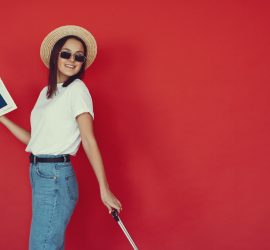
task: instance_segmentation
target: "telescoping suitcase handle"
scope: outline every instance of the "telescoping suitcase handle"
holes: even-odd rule
[[[124,233],[132,246],[134,250],[138,250],[138,249],[131,237],[123,224],[118,214],[117,210],[113,209],[112,213],[111,211],[111,215],[112,215],[114,219],[118,224],[121,228]]]

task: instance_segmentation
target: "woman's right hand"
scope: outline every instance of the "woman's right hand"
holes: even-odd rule
[[[2,122],[5,118],[5,116],[3,115],[1,116],[0,117],[0,122]]]

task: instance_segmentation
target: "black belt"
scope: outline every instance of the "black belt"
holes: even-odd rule
[[[69,154],[58,157],[48,158],[44,158],[38,157],[34,155],[31,153],[29,157],[31,163],[44,162],[70,162],[70,156]]]

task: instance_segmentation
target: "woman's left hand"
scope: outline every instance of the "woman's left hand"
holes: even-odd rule
[[[122,210],[122,206],[120,202],[113,194],[109,189],[110,188],[105,188],[107,189],[103,189],[100,191],[101,199],[105,206],[108,208],[110,214],[112,211],[114,207],[120,214],[120,210]]]

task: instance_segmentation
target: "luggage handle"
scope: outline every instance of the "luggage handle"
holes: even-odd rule
[[[120,218],[116,209],[113,209],[111,213],[111,215],[112,215],[114,219],[118,224],[121,228],[124,233],[128,239],[134,250],[138,250],[138,249],[128,232],[122,222]]]

